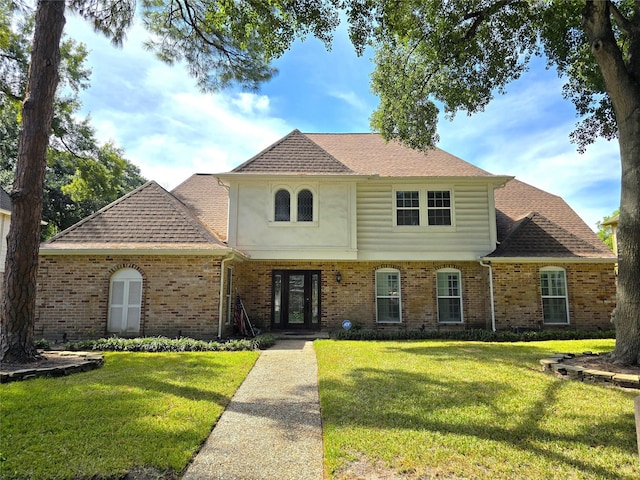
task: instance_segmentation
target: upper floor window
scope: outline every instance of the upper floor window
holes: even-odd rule
[[[395,269],[386,268],[377,270],[375,278],[376,280],[376,308],[377,322],[382,323],[397,323],[401,322],[401,302],[400,279],[400,272]]]
[[[315,225],[318,219],[318,211],[317,186],[307,184],[295,186],[281,184],[272,186],[272,192],[274,192],[272,208],[273,216],[271,221],[291,226],[297,223],[304,224],[308,226]]]
[[[443,269],[436,272],[437,284],[437,293],[438,321],[441,323],[462,323],[463,319],[462,308],[461,276],[459,270],[451,269]]]
[[[290,221],[290,192],[284,189],[281,189],[276,192],[275,197],[275,210],[274,221]]]
[[[419,191],[396,191],[396,225],[420,225],[420,212]]]
[[[451,191],[427,191],[427,198],[428,225],[442,225],[451,226]]]
[[[453,192],[449,189],[430,189],[413,185],[411,189],[398,189],[394,190],[395,226],[450,227],[454,225],[453,204]]]
[[[569,313],[567,289],[566,274],[564,269],[557,267],[546,267],[541,269],[540,274],[541,294],[542,298],[543,320],[545,324],[569,324]]]
[[[302,222],[309,222],[313,221],[313,195],[311,191],[307,189],[303,189],[298,193],[297,200],[297,221]]]

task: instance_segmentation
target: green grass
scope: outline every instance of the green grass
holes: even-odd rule
[[[39,379],[0,385],[0,479],[61,479],[117,477],[136,467],[153,467],[160,471],[181,471],[201,445],[258,356],[257,352],[192,353],[105,353],[105,366],[90,372],[52,379]]]
[[[637,394],[591,384],[563,381],[540,372],[539,360],[555,352],[612,351],[614,340],[556,341],[506,344],[431,340],[411,342],[317,341],[315,347],[318,358],[326,465],[331,478],[350,478],[348,472],[355,464],[394,473],[400,478],[507,479],[638,479],[640,472],[634,419],[633,398]]]

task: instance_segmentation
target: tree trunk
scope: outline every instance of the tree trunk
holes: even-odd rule
[[[585,31],[591,43],[591,49],[605,80],[605,87],[614,109],[618,129],[622,171],[620,215],[617,234],[618,244],[618,271],[617,304],[613,317],[616,333],[616,346],[612,356],[617,363],[633,365],[640,364],[640,82],[640,29],[636,22],[631,22],[623,28],[628,29],[628,53],[626,62],[615,40],[610,18],[610,3],[597,0],[588,0],[584,15]]]
[[[36,285],[46,156],[53,112],[53,102],[58,80],[58,69],[60,61],[60,41],[65,21],[64,15],[65,1],[39,0],[36,13],[30,66],[25,97],[22,107],[22,124],[19,138],[18,157],[13,189],[10,195],[12,199],[12,211],[4,278],[5,286],[2,304],[0,328],[0,361],[25,361],[36,356],[33,335],[36,299]]]

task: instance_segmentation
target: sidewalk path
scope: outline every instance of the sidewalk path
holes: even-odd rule
[[[242,479],[247,480],[321,480],[323,476],[323,452],[321,420],[319,403],[316,358],[311,341],[295,339],[291,340],[280,340],[270,349],[263,351],[250,373],[237,391],[203,447],[185,473],[183,480],[223,479],[228,480]]]

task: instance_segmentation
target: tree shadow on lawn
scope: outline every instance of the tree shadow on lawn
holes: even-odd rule
[[[113,474],[141,465],[181,470],[209,434],[211,427],[230,401],[234,389],[226,385],[217,391],[213,380],[210,387],[205,378],[219,376],[229,379],[228,368],[234,368],[211,360],[178,368],[166,366],[165,362],[176,362],[175,358],[161,359],[157,353],[141,368],[139,362],[146,360],[138,354],[134,357],[124,354],[113,356],[102,369],[66,377],[33,380],[9,385],[2,398],[4,419],[0,423],[13,433],[11,449],[1,441],[0,448],[10,457],[5,464],[0,463],[0,478],[2,468],[14,468],[28,476],[30,468],[42,468],[31,464],[34,450],[64,451],[64,471],[78,472],[80,478]],[[200,387],[189,384],[190,374],[198,377]],[[47,471],[56,472],[56,466],[49,466]],[[38,412],[46,412],[45,418]]]
[[[383,350],[392,353],[410,354],[424,356],[430,361],[445,362],[453,360],[459,361],[464,360],[490,362],[493,366],[512,367],[523,369],[533,369],[540,371],[539,360],[557,353],[567,353],[580,354],[584,352],[559,351],[539,342],[498,343],[440,340],[429,340],[427,345],[422,341],[405,343],[400,346],[388,346]],[[590,344],[594,351],[605,351],[610,350],[610,343],[604,341],[592,340]]]
[[[464,381],[438,378],[428,374],[386,369],[363,368],[352,370],[347,376],[347,381],[322,380],[320,384],[324,424],[350,425],[378,430],[383,429],[394,430],[401,429],[436,432],[470,437],[504,444],[554,462],[564,463],[583,472],[604,478],[631,478],[597,464],[571,457],[557,443],[581,444],[584,448],[613,447],[637,460],[636,455],[633,414],[622,414],[601,422],[595,430],[593,421],[585,411],[584,429],[573,433],[547,430],[540,425],[543,420],[554,414],[560,392],[568,385],[558,380],[549,382],[544,389],[535,392],[536,400],[528,400],[529,406],[515,412],[506,410],[501,404],[501,398],[519,394],[513,386],[506,383],[477,380]],[[444,411],[468,408],[478,407],[479,419],[453,418]],[[621,435],[603,436],[600,432],[629,432]],[[488,410],[492,411],[489,421],[484,421]],[[540,448],[541,441],[550,448]]]

